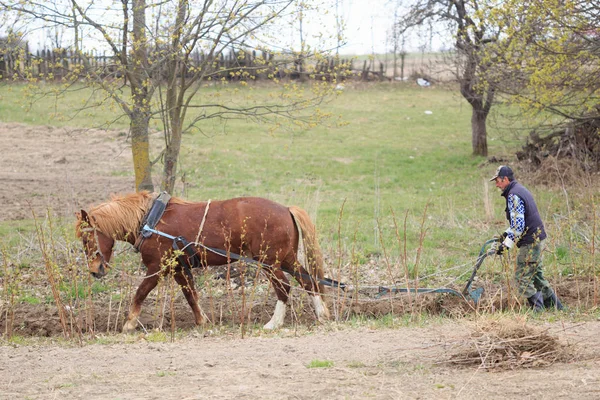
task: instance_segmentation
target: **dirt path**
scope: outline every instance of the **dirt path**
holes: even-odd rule
[[[233,338],[229,337],[190,337],[174,343],[149,343],[142,340],[134,344],[90,345],[82,347],[46,346],[0,346],[0,397],[7,399],[48,399],[52,398],[101,399],[347,399],[453,398],[470,399],[512,398],[600,399],[600,321],[565,325],[558,323],[542,326],[564,343],[573,345],[569,350],[577,354],[577,360],[569,363],[557,363],[549,367],[491,372],[469,368],[454,367],[446,362],[453,348],[469,339],[468,323],[459,325],[452,321],[420,328],[408,328],[373,330],[364,329],[333,331],[334,327],[322,328],[313,334],[297,337],[285,330],[274,337]],[[314,360],[334,362],[330,368],[306,368]]]
[[[126,144],[124,132],[59,128],[0,123],[0,137],[2,141],[0,156],[0,202],[3,206],[0,212],[0,221],[32,218],[32,210],[38,218],[44,217],[49,209],[60,216],[69,215],[83,207],[106,200],[111,193],[130,192],[134,190],[134,178],[125,172],[131,169],[131,152]]]

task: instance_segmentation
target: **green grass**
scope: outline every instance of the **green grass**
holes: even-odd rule
[[[145,335],[145,339],[149,342],[158,343],[162,343],[167,342],[170,340],[169,339],[166,332],[157,331],[154,331],[150,332]]]
[[[307,209],[317,226],[324,251],[333,261],[342,256],[362,264],[375,256],[380,259],[387,255],[389,263],[396,264],[403,254],[406,237],[408,268],[420,275],[473,262],[483,242],[505,228],[503,200],[487,180],[497,166],[471,154],[471,109],[455,89],[437,87],[423,88],[406,84],[347,84],[345,91],[320,108],[345,122],[306,130],[284,130],[271,133],[272,126],[243,119],[226,121],[209,120],[200,124],[201,132],[186,134],[181,152],[179,176],[185,174],[186,184],[183,196],[191,200],[221,199],[239,196],[262,196],[288,205],[295,204]],[[548,242],[550,251],[558,250],[556,257],[547,261],[552,271],[568,274],[580,267],[581,261],[590,270],[593,262],[575,255],[589,253],[589,234],[593,224],[588,222],[595,199],[592,188],[586,196],[568,188],[564,190],[535,185],[517,170],[517,176],[534,192],[551,238]],[[111,128],[126,130],[129,123],[124,118],[118,119],[114,106],[106,102],[96,109],[69,116],[69,111],[90,97],[89,91],[83,90],[66,94],[57,102],[50,96],[30,104],[33,90],[22,83],[4,86],[0,96],[0,121],[43,125],[100,126],[112,121]],[[268,97],[279,90],[267,85],[257,85],[248,92],[234,84],[207,87],[198,94],[198,103],[220,99],[247,101]],[[518,142],[507,140],[489,140],[490,155],[512,160]],[[31,223],[0,222],[3,244],[9,247],[19,240],[13,233],[17,229],[31,229]],[[489,131],[490,138],[509,138],[500,121],[495,120]],[[584,235],[577,236],[564,228],[581,226]],[[486,215],[484,206],[487,198],[491,206],[491,215]],[[419,264],[415,266],[418,247],[422,247]],[[177,196],[182,193],[182,184],[177,182]],[[100,94],[93,94],[92,99],[101,101]],[[154,172],[157,177],[161,170],[158,166]],[[251,92],[252,100],[243,96]]]
[[[182,169],[191,185],[187,197],[201,199],[250,195],[265,196],[286,204],[295,203],[308,209],[318,225],[321,237],[332,241],[343,240],[347,246],[356,237],[366,255],[376,251],[378,223],[386,234],[390,233],[392,211],[400,217],[409,211],[412,228],[421,217],[427,204],[431,204],[430,211],[435,214],[446,209],[449,191],[466,179],[474,180],[479,173],[476,167],[482,160],[471,156],[469,136],[459,134],[467,129],[469,116],[460,99],[445,91],[423,91],[415,88],[399,90],[392,86],[383,85],[365,90],[347,90],[328,107],[334,115],[341,115],[348,125],[335,128],[318,127],[308,132],[297,132],[268,136],[263,128],[234,121],[228,124],[228,130],[217,138],[189,137],[182,159]],[[450,193],[457,208],[469,206],[471,192],[458,191]],[[343,219],[338,220],[343,205]],[[432,115],[425,114],[425,110],[434,111]],[[463,174],[457,180],[455,173]]]
[[[93,294],[97,294],[105,292],[112,290],[107,285],[99,281],[91,283],[91,287],[89,287],[84,283],[80,282],[76,285],[72,284],[62,283],[60,286],[60,291],[66,294],[68,298],[75,299],[85,299],[87,294],[90,289]]]
[[[42,301],[38,298],[31,295],[23,295],[19,297],[18,301],[20,302],[29,304],[34,305],[41,304]]]
[[[12,247],[17,245],[22,239],[21,234],[28,234],[34,230],[34,226],[33,221],[29,220],[22,220],[18,221],[4,221],[0,223],[0,238],[4,239],[0,243],[0,245],[4,244],[8,247]]]
[[[307,366],[307,368],[311,369],[312,368],[330,368],[334,366],[334,365],[333,361],[327,360],[321,360],[315,359],[310,362]]]

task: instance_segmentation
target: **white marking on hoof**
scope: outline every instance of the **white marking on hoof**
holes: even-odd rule
[[[330,314],[328,309],[326,305],[323,301],[320,295],[317,295],[313,296],[313,303],[317,317],[317,318],[321,323],[330,319]]]
[[[277,329],[283,325],[286,313],[286,304],[279,300],[278,300],[276,304],[275,310],[273,315],[270,321],[265,325],[264,324],[264,329],[271,330]]]
[[[122,331],[124,333],[128,333],[134,331],[136,331],[135,330],[137,326],[137,318],[134,320],[127,320],[127,321],[124,325]]]

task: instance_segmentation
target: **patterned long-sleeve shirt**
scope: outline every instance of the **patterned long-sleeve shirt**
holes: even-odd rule
[[[516,241],[523,233],[525,229],[525,203],[517,194],[509,194],[507,203],[510,215],[510,227],[506,231],[507,235],[503,243],[508,247],[512,248]]]

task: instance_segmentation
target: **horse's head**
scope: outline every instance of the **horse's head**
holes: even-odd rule
[[[81,238],[86,256],[89,270],[93,277],[100,278],[107,274],[110,267],[109,263],[112,256],[112,252],[115,241],[113,238],[103,233],[98,229],[94,219],[85,211],[81,209],[81,213],[76,213],[77,220],[76,225],[76,231],[77,237]]]

